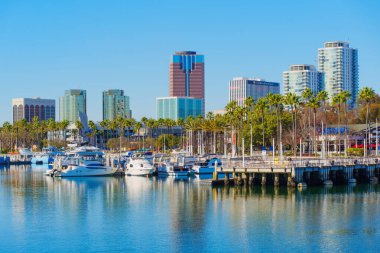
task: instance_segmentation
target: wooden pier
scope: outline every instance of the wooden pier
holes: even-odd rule
[[[352,183],[358,183],[377,182],[380,176],[380,162],[377,158],[355,159],[338,159],[320,160],[316,159],[310,160],[275,162],[271,161],[267,162],[253,163],[227,163],[224,167],[216,168],[212,180],[205,181],[213,186],[228,185],[265,185],[270,184],[275,186],[286,185],[292,187],[298,186],[303,187],[315,185],[336,185]]]

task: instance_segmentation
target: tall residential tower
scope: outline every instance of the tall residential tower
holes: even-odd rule
[[[299,96],[301,96],[303,91],[307,88],[310,88],[315,95],[323,89],[322,77],[322,73],[317,71],[313,65],[302,64],[300,65],[291,65],[288,71],[283,72],[283,79],[284,95],[290,93],[294,93]]]
[[[123,118],[131,118],[131,114],[129,96],[125,96],[123,90],[115,89],[111,89],[113,90],[108,90],[103,92],[103,120],[112,120],[120,116]]]
[[[79,120],[79,112],[86,114],[87,113],[86,106],[86,90],[72,89],[70,90],[66,90],[64,96],[60,97],[60,120],[67,120],[73,123]]]
[[[350,48],[349,43],[340,41],[328,42],[324,43],[324,48],[320,48],[318,51],[318,57],[319,71],[323,72],[324,86],[330,97],[330,99],[341,91],[348,91],[351,95],[349,102],[351,108],[355,107],[358,94],[358,85],[359,87],[358,78],[358,53],[357,49]]]

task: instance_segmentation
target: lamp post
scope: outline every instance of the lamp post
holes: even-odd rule
[[[375,130],[376,136],[376,155],[377,157],[379,152],[379,148],[378,145],[379,147],[378,138],[378,126],[377,117],[376,120],[376,125],[375,129],[377,130]]]

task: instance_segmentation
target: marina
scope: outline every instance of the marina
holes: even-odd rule
[[[108,153],[92,146],[82,146],[66,152],[55,150],[55,154],[46,152],[46,159],[50,160],[39,164],[51,164],[53,169],[47,170],[47,175],[61,177],[72,176],[153,176],[151,175],[182,177],[198,175],[205,175],[203,183],[213,186],[242,185],[252,186],[257,185],[268,185],[304,188],[310,186],[337,185],[363,183],[377,183],[380,176],[380,161],[377,157],[359,158],[334,158],[324,159],[312,157],[289,159],[268,158],[264,159],[260,156],[252,157],[222,158],[214,155],[209,158],[205,158],[175,153],[171,155],[153,154],[146,156],[142,153],[129,152],[128,156],[112,153]],[[37,164],[31,160],[37,157],[41,157],[40,152],[36,155],[32,154],[20,160],[21,156],[0,156],[0,164],[6,165]],[[53,146],[49,150],[54,150]]]

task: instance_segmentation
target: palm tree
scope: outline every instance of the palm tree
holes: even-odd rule
[[[339,157],[341,154],[341,117],[342,105],[346,103],[347,99],[347,93],[346,93],[343,91],[342,91],[338,93],[332,98],[332,104],[337,108],[338,120],[338,147]],[[349,94],[348,92],[348,96],[349,98]]]
[[[64,141],[66,141],[66,132],[68,125],[69,127],[70,122],[68,120],[64,120],[60,122],[59,125],[59,129],[62,134]]]
[[[346,145],[348,142],[348,116],[347,118],[348,107],[347,103],[351,96],[351,94],[347,91],[343,91],[342,90],[341,95],[342,102],[344,106],[344,111],[345,127],[344,131],[345,137],[347,141]],[[347,146],[345,146],[345,151],[347,148]]]
[[[371,88],[369,87],[365,87],[360,90],[359,91],[358,99],[360,102],[365,104],[366,108],[366,139],[368,143],[370,141],[368,137],[369,137],[369,107],[371,102],[375,99],[376,95],[375,91]]]
[[[140,150],[141,148],[140,144],[140,140],[139,136],[140,136],[139,132],[142,127],[143,126],[141,122],[137,121],[133,123],[135,124],[134,125],[133,127],[137,135],[138,142],[139,148]]]
[[[316,119],[317,109],[320,108],[320,101],[315,97],[311,97],[308,102],[307,104],[309,108],[311,108],[313,111],[313,149],[315,156],[317,151],[316,138]]]
[[[194,118],[193,116],[190,116],[186,118],[185,123],[186,128],[188,137],[187,136],[188,142],[187,146],[189,154],[193,154],[193,149],[194,151],[193,144],[193,134],[195,130],[196,132],[198,125],[197,127],[197,122]]]
[[[77,139],[79,140],[79,136],[83,135],[82,134],[83,125],[81,121],[77,120],[75,123],[75,125],[78,131]]]
[[[290,106],[292,114],[292,127],[293,135],[292,133],[293,149],[293,155],[296,155],[296,151],[297,147],[296,141],[297,121],[297,109],[300,103],[300,97],[298,96],[294,93],[287,93],[285,97],[284,98],[284,103],[289,106]]]
[[[321,102],[322,102],[323,106],[325,120],[324,120],[325,122],[326,127],[327,125],[327,113],[326,102],[328,101],[329,97],[328,92],[324,90],[322,91],[321,91],[317,94],[316,99]]]
[[[97,142],[96,138],[97,132],[97,127],[95,123],[94,123],[91,119],[88,123],[90,130],[91,128],[91,134],[90,132],[89,136],[92,137],[93,144],[96,146],[97,146]]]
[[[276,128],[277,144],[278,144],[280,148],[279,149],[281,155],[282,153],[282,120],[283,100],[283,96],[280,94],[271,94],[271,93],[267,95],[268,99],[269,105],[275,108],[276,119],[277,125],[276,123]]]
[[[10,136],[9,140],[8,141],[8,149],[11,150],[13,149],[12,138],[12,130],[13,126],[8,122],[7,121],[3,123],[3,127],[2,127],[4,131],[5,135],[6,136]]]
[[[225,106],[226,113],[226,116],[229,123],[231,135],[231,141],[232,149],[231,151],[233,158],[236,154],[236,136],[234,126],[234,119],[235,121],[234,113],[237,107],[237,102],[234,99]]]
[[[257,111],[261,116],[262,134],[262,146],[264,149],[265,145],[265,132],[264,119],[265,111],[267,108],[268,104],[266,98],[262,97],[261,99],[260,97],[256,104],[256,107]]]
[[[100,126],[102,127],[103,131],[102,141],[103,149],[106,145],[105,144],[106,136],[108,140],[108,132],[109,120],[106,119],[100,122]]]
[[[145,149],[145,141],[146,131],[148,123],[148,118],[146,117],[142,117],[141,120],[141,122],[144,128],[143,141],[143,149]]]
[[[249,120],[250,128],[250,155],[252,158],[253,154],[253,112],[255,103],[254,99],[250,96],[246,98],[244,102],[244,106],[247,112],[248,117],[246,118]]]
[[[308,101],[312,98],[313,94],[312,90],[309,88],[305,88],[307,89],[304,89],[301,95],[302,101],[303,106],[307,109],[308,121],[308,141],[308,148],[310,151],[310,146],[311,132],[310,134],[311,128],[310,110],[311,109],[308,105]],[[306,123],[305,124],[306,126]]]
[[[148,118],[147,125],[147,126],[150,132],[151,146],[152,149],[154,150],[153,132],[153,130],[157,124],[156,120],[152,118],[150,118],[149,120]]]
[[[120,134],[124,136],[125,135],[125,131],[127,128],[127,139],[129,144],[130,138],[130,130],[135,124],[135,120],[132,118],[125,118],[123,119],[122,119],[119,126],[121,131],[121,133]]]
[[[185,123],[184,119],[180,118],[179,118],[176,123],[176,125],[180,128],[181,142],[182,149],[184,149],[184,143],[183,139],[184,141],[183,134],[183,129],[185,125]]]

